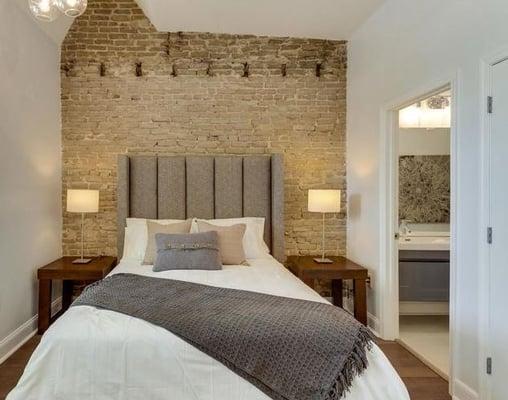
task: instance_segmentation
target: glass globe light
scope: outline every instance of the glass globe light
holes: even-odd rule
[[[37,19],[42,21],[49,22],[54,21],[60,14],[59,10],[55,3],[55,0],[28,0],[29,8],[31,12]]]
[[[57,6],[66,16],[70,17],[75,18],[83,14],[87,7],[87,0],[54,0]]]

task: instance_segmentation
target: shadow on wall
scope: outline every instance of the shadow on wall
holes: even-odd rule
[[[361,216],[361,195],[359,194],[351,194],[349,197],[348,206],[349,204],[348,212],[349,218],[352,219],[359,219]]]

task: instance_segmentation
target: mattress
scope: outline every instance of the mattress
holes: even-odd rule
[[[18,384],[8,396],[7,400],[169,400],[269,400],[264,393],[214,359],[164,329],[144,321],[108,310],[101,310],[86,306],[76,306],[69,309],[48,329],[31,358]],[[182,280],[215,286],[247,290],[314,301],[327,302],[315,292],[294,276],[272,257],[264,259],[249,260],[250,266],[226,266],[220,271],[179,270],[153,273],[150,266],[142,265],[136,260],[123,259],[111,273],[131,273],[156,277]],[[345,400],[410,400],[403,382],[380,349],[375,344],[368,354],[369,367],[355,379],[352,388],[345,396]]]

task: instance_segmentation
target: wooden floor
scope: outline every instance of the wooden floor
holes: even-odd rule
[[[394,342],[379,341],[378,344],[390,360],[404,381],[410,393],[412,400],[452,400],[448,393],[448,383],[423,364],[400,345]],[[30,356],[40,340],[40,336],[36,336],[30,340],[0,366],[0,399],[4,399],[9,391],[15,386]]]
[[[26,343],[19,349],[8,359],[4,363],[0,365],[0,399],[4,399],[10,390],[15,386],[21,375],[27,362],[36,346],[38,345],[41,336],[37,335]]]
[[[410,394],[411,400],[451,400],[451,396],[448,393],[448,382],[443,379],[396,342],[390,342],[377,340],[378,344],[402,378]]]

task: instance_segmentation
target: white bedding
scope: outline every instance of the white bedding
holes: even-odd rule
[[[72,307],[53,324],[43,337],[40,344],[33,354],[16,388],[7,396],[7,400],[237,400],[270,400],[265,394],[215,360],[164,329],[138,319],[107,310],[100,310],[86,306]],[[111,273],[124,272],[189,281],[211,285],[248,290],[316,301],[326,301],[273,259],[249,260],[251,266],[227,266],[221,271],[170,271],[153,273],[148,265],[139,265],[138,261],[124,259]],[[345,400],[409,400],[409,395],[400,378],[379,348],[375,345],[368,355],[369,366],[363,374],[355,379],[352,389],[346,396]]]

